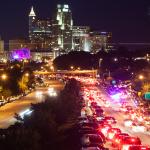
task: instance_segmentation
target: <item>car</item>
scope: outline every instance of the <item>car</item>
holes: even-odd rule
[[[125,119],[124,121],[124,125],[127,127],[131,127],[133,123],[134,122],[130,119]]]
[[[85,116],[81,116],[79,117],[78,118],[78,123],[82,123],[87,122],[85,123],[89,122],[88,118]]]
[[[85,127],[92,127],[96,129],[100,126],[96,123],[92,122],[83,122],[78,124],[80,125],[78,126]]]
[[[102,137],[100,135],[96,134],[85,134],[81,136],[81,140],[82,146],[87,146],[91,144],[97,144],[103,146],[104,142]]]
[[[137,137],[125,136],[127,137],[122,138],[119,142],[119,146],[118,144],[119,148],[118,146],[119,150],[127,150],[127,146],[128,147],[131,145],[141,145],[141,140]]]
[[[125,110],[125,114],[129,114],[133,112],[134,112],[133,109],[133,107],[131,106],[125,106],[126,112]]]
[[[5,103],[3,100],[0,100],[0,106],[3,106]]]
[[[104,134],[106,136],[107,135],[107,131],[111,128],[112,128],[112,126],[108,124],[100,124],[98,130]]]
[[[130,145],[128,148],[128,150],[150,150],[150,147],[149,146],[137,145]]]
[[[97,133],[97,131],[92,127],[79,127],[79,131],[78,129],[79,134],[92,133]]]
[[[95,147],[95,146],[82,147],[80,150],[103,150],[103,149],[101,149],[97,146]],[[105,150],[105,149],[104,150]]]
[[[93,108],[97,106],[97,102],[91,102],[91,105]]]
[[[112,140],[116,134],[120,134],[121,132],[122,131],[118,128],[110,128],[109,130],[108,128],[107,134],[107,138],[108,140]]]
[[[132,130],[135,132],[143,132],[147,131],[147,129],[144,125],[140,124],[135,124],[133,125],[132,126]]]
[[[130,136],[126,133],[120,133],[118,134],[117,134],[113,137],[112,142],[112,146],[115,147],[120,143],[120,140],[128,136]]]
[[[87,146],[82,146],[81,150],[109,150],[109,149],[104,147],[100,144],[94,144],[92,143]]]
[[[95,109],[96,115],[96,116],[100,117],[103,116],[103,112],[105,112],[103,110],[99,108],[100,109]]]
[[[109,124],[116,124],[116,119],[113,117],[107,116],[102,120],[105,122]]]

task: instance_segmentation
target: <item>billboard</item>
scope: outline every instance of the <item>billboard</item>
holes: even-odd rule
[[[20,61],[24,59],[30,59],[30,50],[27,48],[20,48],[22,49],[13,50],[11,53],[11,58],[12,60],[16,60]]]

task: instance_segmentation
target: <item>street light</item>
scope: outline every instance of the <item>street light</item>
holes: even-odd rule
[[[99,60],[99,67],[100,69],[101,65],[103,59],[101,57]]]
[[[29,73],[25,73],[25,76],[28,77],[29,77]]]
[[[49,68],[53,71],[54,71],[54,67],[52,66]]]
[[[74,68],[74,66],[69,67],[73,70]]]
[[[119,60],[116,58],[114,58],[114,62],[117,62]]]
[[[139,75],[139,79],[142,80],[144,79],[144,76],[143,75]]]
[[[6,80],[7,79],[7,75],[6,74],[2,74],[1,78],[3,79],[1,80]]]

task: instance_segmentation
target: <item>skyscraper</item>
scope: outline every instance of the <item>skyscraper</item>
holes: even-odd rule
[[[73,48],[73,43],[72,32],[73,22],[72,17],[72,13],[69,7],[69,5],[59,5],[61,4],[57,5],[57,10],[56,21],[58,25],[57,28],[58,26],[58,44],[60,48],[61,48],[64,53],[71,51]]]
[[[86,26],[73,26],[73,38],[74,50],[79,51],[89,51],[88,45],[88,41],[89,37],[90,27]]]
[[[103,48],[106,51],[108,51],[108,44],[107,44],[111,36],[111,34],[107,32],[91,32],[90,34],[90,27],[86,26],[73,26],[73,23],[72,12],[69,6],[70,5],[64,4],[62,5],[58,4],[56,10],[55,15],[54,15],[52,20],[46,19],[48,20],[41,20],[37,19],[37,17],[34,11],[33,6],[29,14],[29,38],[31,43],[31,47],[35,49],[35,51],[38,50],[42,50],[52,51],[54,56],[53,58],[55,58],[60,55],[69,53],[69,52],[73,50],[80,51],[86,51],[94,53],[96,53]]]
[[[37,19],[36,15],[32,6],[29,16],[29,36],[30,42],[34,45],[35,45],[36,48],[41,49],[46,49],[51,48],[51,24],[50,20],[46,19],[48,20],[41,20]]]
[[[1,38],[0,36],[0,53],[3,53],[4,51],[4,42]]]
[[[30,41],[33,41],[33,35],[34,27],[36,23],[36,17],[33,7],[32,7],[30,12],[29,15],[29,37]]]
[[[113,35],[109,32],[103,32],[93,31],[95,32],[90,32],[91,49],[92,51],[90,52],[95,53],[96,53],[101,50],[105,50],[103,51],[107,52],[109,51],[109,47],[108,47],[110,40],[112,36]]]

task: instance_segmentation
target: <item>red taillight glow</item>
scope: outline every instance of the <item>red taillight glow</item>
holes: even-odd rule
[[[141,150],[146,150],[148,148],[146,147],[141,147]]]
[[[114,141],[117,143],[119,143],[119,140],[117,139]]]
[[[132,142],[136,141],[134,140],[136,139],[131,139]]]
[[[114,135],[114,133],[109,133],[108,137],[110,140],[113,139]]]

